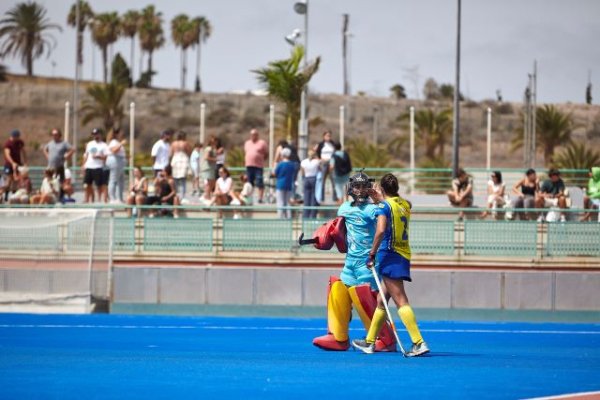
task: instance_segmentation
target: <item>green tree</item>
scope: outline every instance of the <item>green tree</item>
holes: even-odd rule
[[[140,45],[142,50],[148,52],[148,57],[147,76],[149,85],[151,85],[151,78],[153,74],[152,65],[152,59],[153,53],[164,45],[165,39],[162,24],[162,12],[156,12],[154,5],[149,5],[142,11],[140,24],[138,34],[139,32]]]
[[[407,97],[404,86],[403,86],[399,84],[394,84],[390,89],[391,92],[394,99],[398,100],[407,98]]]
[[[447,109],[437,113],[431,109],[426,109],[417,111],[414,116],[415,124],[415,135],[417,143],[424,148],[425,157],[431,160],[438,158],[443,157],[446,144],[448,143],[452,132],[452,109]],[[404,114],[397,118],[401,121],[406,121],[410,115]]]
[[[49,54],[56,41],[47,31],[54,29],[62,31],[60,26],[50,22],[46,16],[47,11],[44,7],[34,2],[29,2],[25,3],[18,3],[6,13],[4,18],[0,22],[0,38],[2,42],[0,45],[0,58],[9,55],[20,57],[22,64],[26,67],[28,76],[33,76],[33,61],[41,56],[45,53]]]
[[[132,81],[130,69],[123,58],[120,53],[117,53],[112,63],[111,69],[112,71],[112,77],[111,82],[118,85],[127,87],[131,87]]]
[[[83,0],[79,0],[79,6],[80,12],[79,25],[77,28],[78,35],[77,36],[77,61],[79,65],[83,64],[83,33],[91,20],[94,16],[94,12],[90,6],[87,2]],[[67,21],[68,25],[73,27],[77,24],[76,17],[76,4],[72,4],[71,8],[67,17]]]
[[[290,58],[282,60],[273,61],[268,64],[268,67],[251,71],[256,74],[259,82],[265,86],[270,96],[275,98],[286,105],[285,116],[287,127],[287,135],[297,146],[298,132],[298,123],[300,115],[301,96],[304,89],[312,77],[318,70],[320,63],[320,57],[317,57],[314,61],[307,64],[306,68],[301,68],[301,64],[304,56],[304,48],[301,46],[297,46],[292,50]]]
[[[584,143],[571,142],[570,144],[554,157],[554,166],[561,169],[574,169],[587,170],[592,167],[600,165],[600,152],[590,148]]]
[[[93,120],[101,119],[105,130],[107,131],[116,126],[119,126],[124,114],[124,109],[121,103],[125,90],[125,86],[120,85],[113,83],[107,84],[98,84],[90,86],[86,91],[90,98],[84,100],[81,110],[83,115],[82,124],[86,125]]]
[[[117,12],[111,12],[109,13],[97,14],[91,23],[92,39],[101,50],[103,63],[103,82],[108,83],[108,47],[118,40],[120,32],[120,20]]]
[[[197,31],[197,24],[186,15],[184,14],[179,14],[172,19],[171,24],[171,36],[175,46],[181,48],[180,63],[181,61],[181,90],[185,90],[185,86],[187,70],[187,49],[196,42],[198,34]]]
[[[135,36],[137,35],[140,22],[140,13],[135,10],[129,10],[120,18],[121,24],[120,30],[122,36],[126,37],[131,39],[130,56],[131,77],[132,81],[134,79],[133,72],[134,66],[134,62]]]
[[[536,109],[536,150],[542,149],[546,165],[552,165],[555,148],[559,146],[565,146],[572,142],[571,135],[574,125],[571,114],[567,114],[562,112],[553,105],[545,105]],[[512,149],[514,150],[523,147],[523,137],[525,116],[523,113],[523,123],[515,132],[512,142]]]
[[[368,167],[373,168],[384,168],[389,167],[392,160],[387,148],[381,145],[376,145],[361,138],[348,140],[346,147],[354,168],[364,168]]]
[[[208,19],[202,16],[198,16],[193,21],[196,34],[196,41],[193,43],[196,47],[197,54],[196,65],[196,71],[195,92],[202,92],[201,84],[200,73],[201,47],[201,43],[205,42],[209,38],[212,33],[212,27]]]

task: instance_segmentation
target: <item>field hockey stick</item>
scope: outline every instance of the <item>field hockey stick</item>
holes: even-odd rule
[[[376,271],[376,267],[372,262],[371,270],[377,286],[379,291],[379,293],[382,298],[386,313],[388,319],[392,329],[395,338],[397,342],[404,357],[407,356],[406,352],[403,347],[396,329],[395,325],[394,320],[389,309],[384,293],[380,279]]]
[[[304,233],[302,232],[299,238],[299,245],[303,245],[314,244],[318,242],[318,240],[314,238],[308,239],[303,239],[304,237]]]

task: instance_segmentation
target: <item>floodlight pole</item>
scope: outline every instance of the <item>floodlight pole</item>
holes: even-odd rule
[[[130,129],[129,147],[130,145],[129,154],[129,179],[130,185],[134,180],[133,173],[134,165],[134,161],[135,149],[134,145],[135,135],[135,103],[131,101],[130,106],[130,124],[129,131]]]
[[[67,100],[67,102],[65,102],[65,107],[64,128],[64,139],[66,143],[69,143],[69,132],[70,112],[70,104]],[[68,160],[65,160],[64,165],[65,170],[68,166]]]
[[[301,104],[298,141],[298,154],[300,159],[304,159],[307,157],[308,143],[307,105],[308,85],[305,85],[301,96]],[[304,49],[303,68],[306,70],[308,63],[308,22],[309,4],[308,0],[304,0],[295,4],[294,8],[297,13],[304,15]]]
[[[487,171],[491,170],[491,130],[492,114],[492,110],[488,106],[487,111],[487,156],[486,161]]]
[[[342,150],[344,150],[345,144],[345,107],[346,106],[342,105],[339,108],[339,124],[340,128],[339,129],[340,139],[340,143]]]
[[[73,116],[72,114],[73,122],[72,126],[73,134],[73,149],[74,147],[73,162],[74,166],[78,165],[78,108],[78,97],[80,73],[81,65],[79,61],[79,45],[82,33],[81,33],[79,28],[80,22],[80,0],[76,0],[75,3],[76,19],[75,23],[76,29],[75,70],[75,76],[73,90]],[[72,179],[73,183],[75,183],[77,174],[73,170]]]
[[[452,139],[453,148],[452,167],[454,176],[458,176],[459,162],[459,133],[460,127],[459,120],[460,116],[459,107],[460,85],[460,54],[461,20],[461,0],[457,0],[457,31],[456,54],[456,64],[454,92],[454,101],[453,124],[453,141]]]
[[[275,111],[275,107],[272,103],[269,108],[269,168],[273,168],[274,154],[274,127]]]

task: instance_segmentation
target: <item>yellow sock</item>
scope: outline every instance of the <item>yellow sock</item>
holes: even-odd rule
[[[371,343],[375,343],[378,334],[382,326],[386,319],[386,313],[384,309],[376,308],[368,332],[366,339],[366,342]]]
[[[415,315],[410,305],[405,305],[399,308],[398,313],[410,336],[413,343],[416,344],[420,344],[423,340],[419,329],[417,323]]]

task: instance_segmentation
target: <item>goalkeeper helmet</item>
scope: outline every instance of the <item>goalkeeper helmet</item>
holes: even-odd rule
[[[362,170],[356,174],[352,175],[349,179],[348,190],[348,195],[352,197],[355,203],[362,204],[367,202],[370,194],[369,193],[370,189],[372,189],[372,179],[366,174]]]

